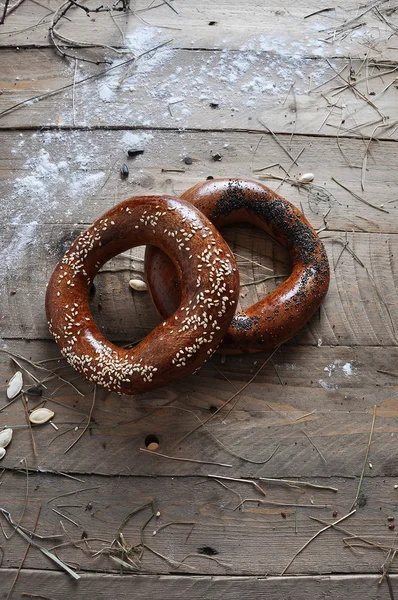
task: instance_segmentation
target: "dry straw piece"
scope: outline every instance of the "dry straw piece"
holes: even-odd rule
[[[36,425],[44,424],[54,417],[54,412],[44,407],[42,408],[38,408],[34,410],[30,413],[29,418],[30,422]]]
[[[22,389],[23,385],[23,380],[22,373],[21,371],[17,371],[13,377],[9,381],[6,393],[9,400],[13,399],[19,394]]]
[[[7,428],[1,431],[0,432],[0,449],[5,449],[10,443],[12,439],[13,434],[13,430],[11,428]]]
[[[129,282],[130,287],[134,290],[139,291],[147,291],[148,289],[146,284],[143,280],[137,279],[131,279]]]

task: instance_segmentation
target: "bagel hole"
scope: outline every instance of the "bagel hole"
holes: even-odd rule
[[[221,232],[231,249],[237,262],[240,278],[240,290],[237,310],[244,310],[258,301],[278,287],[289,277],[292,271],[292,265],[288,251],[274,240],[263,230],[246,222],[238,225],[233,225],[223,228]],[[274,275],[279,277],[272,278]]]
[[[145,439],[144,443],[146,448],[151,451],[155,451],[159,448],[160,444],[159,438],[154,434],[148,434],[145,438]]]
[[[149,292],[133,290],[128,283],[132,279],[143,279],[145,246],[139,246],[120,254],[105,263],[95,277],[92,285],[95,293],[90,293],[90,306],[94,320],[100,331],[109,341],[122,348],[134,346],[157,326],[161,320],[154,306]]]

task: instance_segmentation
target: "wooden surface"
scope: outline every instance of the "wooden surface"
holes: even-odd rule
[[[390,1],[362,3],[352,0],[329,10],[332,3],[303,0],[282,8],[279,2],[161,2],[131,1],[131,12],[95,13],[72,7],[56,27],[71,42],[66,50],[73,58],[63,59],[49,43],[49,26],[60,4],[54,0],[25,0],[0,24],[0,189],[1,193],[0,286],[0,425],[14,428],[13,440],[0,464],[0,507],[5,535],[0,542],[0,586],[2,598],[40,597],[63,600],[69,597],[202,598],[394,598],[398,595],[396,521],[398,517],[398,308],[397,43],[398,8]],[[8,404],[4,389],[18,366],[10,360],[10,353],[40,381],[52,374],[32,365],[60,355],[48,332],[44,311],[45,286],[54,266],[77,234],[107,209],[128,196],[168,192],[176,195],[208,177],[261,177],[302,210],[323,238],[331,264],[331,288],[318,314],[260,370],[268,355],[213,357],[197,374],[154,393],[129,398],[98,390],[94,402],[92,387],[61,362],[41,363],[75,385],[80,393],[57,377],[44,382],[43,398],[27,395]],[[97,277],[92,312],[106,335],[121,345],[142,338],[160,320],[146,293],[130,294],[128,279],[142,275],[143,248],[136,248],[108,263]],[[281,279],[245,286],[271,274],[284,275],[290,271],[287,253],[253,228],[243,226],[224,231],[241,268],[241,307],[248,306],[274,288]],[[44,537],[36,540],[81,576],[78,582],[34,546],[26,553],[27,541],[6,522],[8,512],[14,522]],[[55,412],[54,423],[28,430],[25,411],[44,401]],[[206,425],[182,441],[183,437],[212,414],[254,377],[252,383]],[[323,527],[347,515],[355,502],[356,512],[339,525],[345,530],[329,529],[308,542]],[[315,174],[313,186],[297,187],[296,178],[307,171]],[[318,487],[299,487],[260,478],[299,480]],[[159,443],[158,457],[141,451],[155,436]],[[145,153],[130,161],[125,154],[130,147],[143,149]],[[122,162],[129,163],[130,177],[121,181],[119,174]],[[34,382],[24,371],[25,389]],[[91,48],[74,48],[76,42],[87,42]],[[380,580],[384,564],[392,574]],[[92,408],[92,421],[82,435]],[[108,61],[97,65],[81,60]]]

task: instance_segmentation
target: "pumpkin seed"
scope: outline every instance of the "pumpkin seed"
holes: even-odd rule
[[[297,178],[298,183],[307,184],[313,181],[315,176],[314,175],[313,173],[305,173]]]
[[[130,287],[135,290],[138,291],[145,291],[148,289],[146,284],[145,281],[138,279],[131,279],[129,282]]]
[[[7,428],[0,431],[0,449],[4,449],[8,446],[12,439],[13,434],[13,430],[11,428]]]
[[[21,371],[17,371],[13,377],[9,381],[6,393],[9,400],[13,399],[19,394],[22,389],[23,385],[23,380],[22,373]]]
[[[0,460],[5,457],[6,452],[5,448],[0,448]]]
[[[43,424],[47,422],[54,417],[55,413],[49,409],[44,407],[40,408],[38,408],[34,410],[30,413],[29,418],[30,422],[37,425]]]

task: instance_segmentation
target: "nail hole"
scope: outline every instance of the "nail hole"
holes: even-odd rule
[[[152,434],[150,434],[146,436],[145,441],[145,447],[149,450],[153,451],[158,449],[159,445],[160,444],[159,439],[156,435]]]

